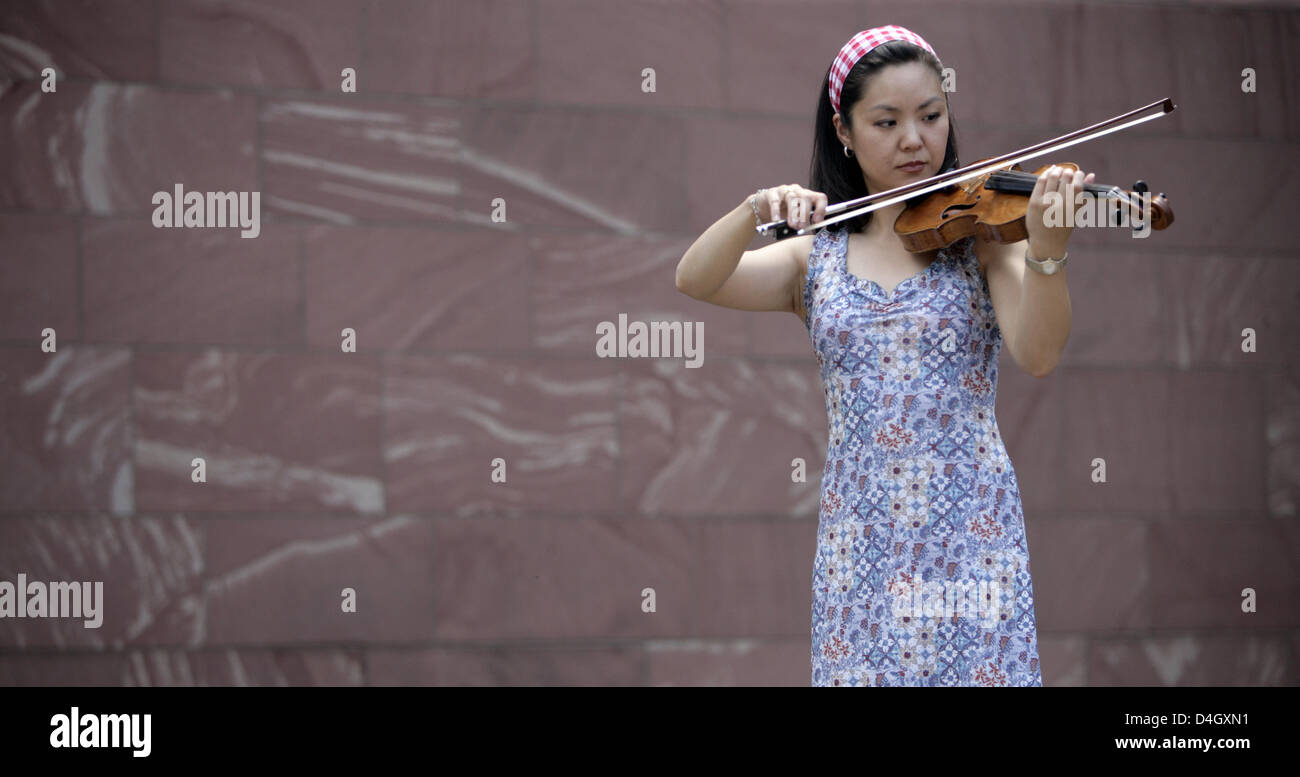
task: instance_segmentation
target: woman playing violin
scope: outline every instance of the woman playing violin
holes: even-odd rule
[[[823,221],[828,205],[903,186],[959,167],[956,134],[943,84],[943,66],[929,44],[909,30],[892,25],[859,32],[837,54],[821,84],[809,188],[794,184],[759,190],[706,230],[682,257],[676,272],[677,288],[695,299],[740,310],[792,312],[804,321],[820,368],[829,424],[813,579],[812,676],[813,685],[1041,685],[1033,594],[1019,485],[995,418],[998,354],[1004,342],[1017,366],[1037,378],[1053,372],[1069,336],[1071,317],[1064,265],[1070,228],[1045,224],[1050,192],[1068,202],[1094,176],[1053,167],[1036,182],[1026,210],[1027,240],[1006,245],[968,237],[935,251],[910,254],[892,229],[905,201],[752,251],[745,250],[755,225],[784,218],[793,229]]]

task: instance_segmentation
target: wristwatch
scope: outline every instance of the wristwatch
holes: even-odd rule
[[[1056,259],[1050,258],[1038,260],[1030,259],[1028,249],[1026,249],[1025,258],[1026,264],[1032,269],[1044,275],[1051,275],[1056,273],[1065,265],[1068,258],[1068,250],[1062,258]]]

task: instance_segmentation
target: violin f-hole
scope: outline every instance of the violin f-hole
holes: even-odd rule
[[[976,195],[975,200],[968,203],[956,203],[945,207],[941,214],[941,218],[945,219],[950,217],[950,211],[964,211],[975,207],[983,195]]]

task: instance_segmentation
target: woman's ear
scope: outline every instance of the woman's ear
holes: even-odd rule
[[[844,145],[848,145],[851,136],[842,123],[840,113],[835,113],[832,119],[838,140]]]

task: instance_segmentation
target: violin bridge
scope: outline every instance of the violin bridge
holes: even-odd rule
[[[987,173],[968,180],[962,183],[962,189],[966,195],[973,195],[979,188],[983,187],[989,176]]]

